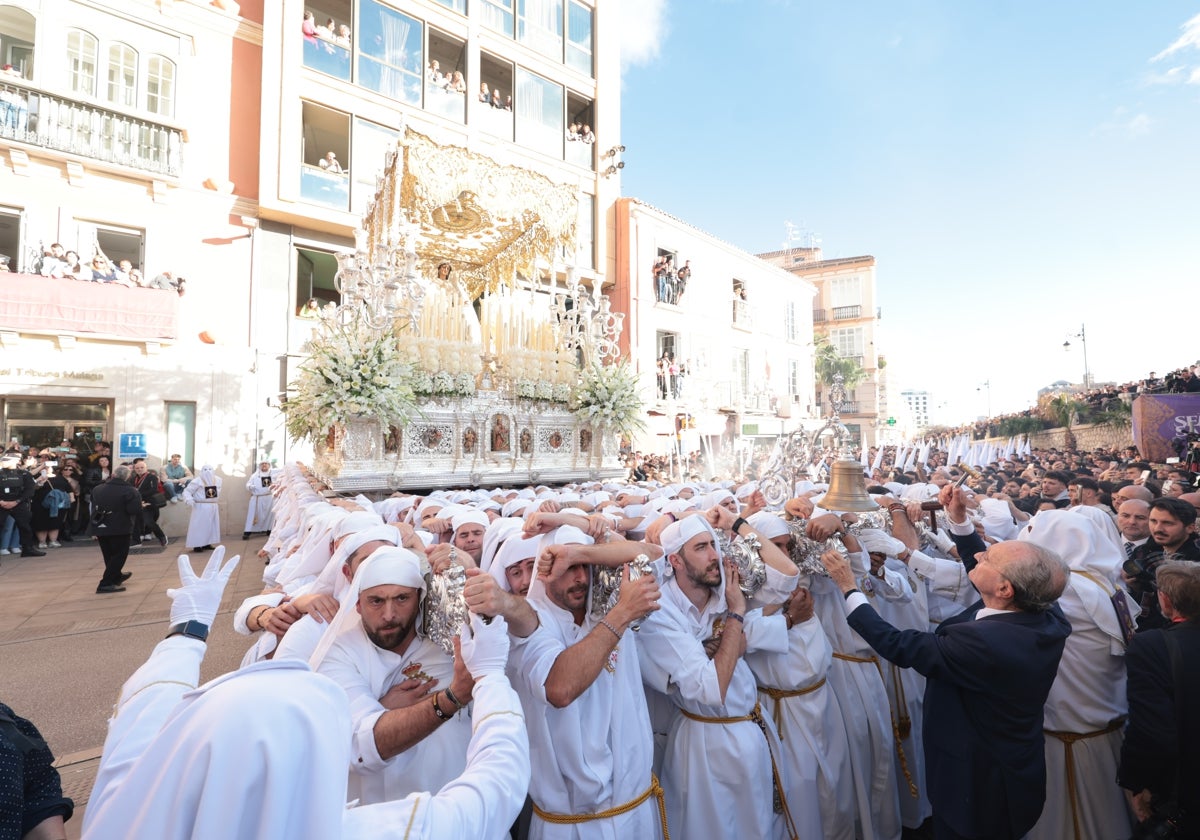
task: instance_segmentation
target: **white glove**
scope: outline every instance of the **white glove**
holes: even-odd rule
[[[504,674],[508,658],[510,642],[505,619],[501,616],[494,617],[488,625],[481,616],[470,613],[470,628],[465,623],[460,632],[462,658],[469,672],[477,680],[492,674]]]
[[[876,529],[863,529],[858,536],[858,540],[864,549],[869,553],[879,553],[894,557],[898,556],[906,551],[907,547],[902,541],[889,535],[884,531]]]
[[[168,589],[167,594],[173,601],[170,616],[170,624],[175,624],[194,620],[211,626],[220,605],[222,595],[228,581],[239,562],[241,556],[235,556],[222,567],[221,563],[225,553],[225,546],[216,546],[200,578],[195,575],[187,554],[178,556],[178,566],[182,587],[178,589]]]

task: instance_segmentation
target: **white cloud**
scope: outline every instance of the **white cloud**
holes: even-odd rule
[[[1169,46],[1151,59],[1151,61],[1158,61],[1177,53],[1192,49],[1200,49],[1200,13],[1181,26],[1182,34]]]
[[[1135,116],[1126,123],[1124,127],[1129,134],[1137,136],[1141,136],[1149,133],[1151,126],[1151,120],[1148,115],[1144,113],[1140,113]]]
[[[1152,73],[1145,78],[1146,84],[1153,85],[1173,85],[1188,82],[1188,77],[1185,75],[1189,69],[1185,66],[1181,65],[1172,67],[1161,73]]]
[[[666,39],[667,32],[666,17],[668,0],[621,0],[621,52],[622,68],[651,63],[657,58]]]
[[[1133,114],[1123,106],[1117,106],[1114,110],[1110,119],[1100,124],[1094,133],[1099,134],[1124,134],[1135,137],[1147,135],[1152,129],[1153,121],[1149,115],[1143,112]]]

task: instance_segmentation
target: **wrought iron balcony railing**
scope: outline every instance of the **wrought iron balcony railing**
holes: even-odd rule
[[[174,127],[133,116],[96,104],[59,96],[26,84],[0,81],[0,138],[167,176],[179,176],[181,168],[182,131]]]

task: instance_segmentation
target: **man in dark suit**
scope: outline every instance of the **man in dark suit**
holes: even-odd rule
[[[1128,679],[1129,720],[1118,772],[1118,783],[1127,790],[1136,816],[1141,821],[1162,810],[1175,792],[1184,815],[1179,820],[1179,838],[1200,838],[1200,727],[1191,711],[1200,705],[1200,564],[1183,561],[1166,561],[1156,568],[1157,599],[1167,626],[1139,633],[1128,646],[1125,657]],[[1178,648],[1178,664],[1173,668],[1167,634]]]
[[[952,524],[960,524],[959,552],[981,600],[960,614],[942,622],[935,632],[901,631],[884,621],[855,587],[854,574],[840,552],[827,552],[821,559],[845,596],[849,625],[883,657],[902,667],[911,667],[929,679],[926,687],[924,745],[936,839],[1016,840],[1037,822],[1045,800],[1046,772],[1044,756],[1043,711],[1071,625],[1054,604],[1066,585],[1069,569],[1060,556],[1030,542],[1004,541],[986,548],[967,523],[963,490],[947,485],[939,496]]]
[[[102,594],[125,591],[124,581],[133,574],[121,571],[128,556],[130,545],[130,537],[142,507],[142,494],[130,483],[131,469],[123,465],[114,469],[111,478],[92,490],[92,516],[89,534],[97,537],[105,563],[105,570],[96,592]]]

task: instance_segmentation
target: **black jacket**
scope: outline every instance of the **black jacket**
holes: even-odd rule
[[[36,483],[31,473],[26,469],[0,469],[0,501],[11,502],[11,501],[30,502],[36,491]]]
[[[135,519],[141,511],[142,499],[136,488],[127,482],[114,477],[94,488],[91,495],[92,503],[92,518],[88,532],[92,536],[113,536],[128,535],[133,532]]]

